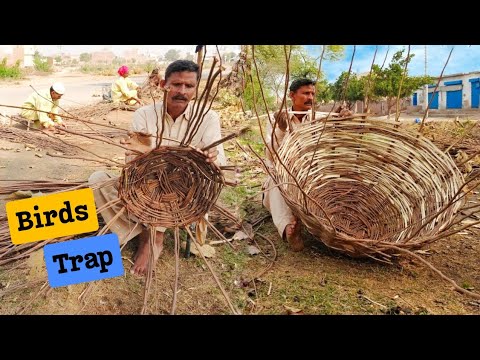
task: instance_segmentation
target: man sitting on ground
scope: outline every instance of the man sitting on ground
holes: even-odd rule
[[[293,81],[290,86],[289,96],[292,101],[292,106],[286,113],[284,109],[273,114],[277,124],[274,135],[272,132],[273,127],[267,119],[266,139],[268,146],[266,150],[267,164],[274,172],[272,148],[277,150],[282,143],[287,133],[292,130],[311,119],[313,102],[315,94],[315,81],[305,78],[301,78]],[[280,191],[270,176],[262,188],[265,190],[263,204],[271,213],[273,222],[282,238],[288,241],[290,248],[294,251],[300,251],[304,248],[304,244],[301,238],[301,229],[302,225],[299,219],[295,216],[290,208],[285,201]]]
[[[119,78],[112,84],[111,91],[112,101],[115,103],[122,103],[128,105],[142,105],[142,103],[138,96],[138,92],[139,86],[136,82],[128,78],[129,74],[129,68],[123,64],[118,70]]]
[[[62,118],[58,115],[59,107],[59,101],[65,92],[65,88],[63,84],[59,82],[55,82],[48,90],[38,91],[40,92],[35,91],[30,95],[22,106],[24,108],[21,112],[22,117],[28,120],[28,126],[37,129],[44,129],[53,130],[57,126],[64,126]],[[32,120],[34,123],[30,124]]]

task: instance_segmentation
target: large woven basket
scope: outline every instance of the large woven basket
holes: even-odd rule
[[[205,155],[190,147],[170,146],[162,146],[143,155],[128,163],[124,168],[121,175],[119,185],[119,196],[128,212],[138,218],[142,223],[154,226],[161,226],[169,228],[185,226],[197,221],[207,213],[215,203],[224,185],[224,180],[221,170],[214,164],[210,164],[205,161]]]
[[[276,182],[282,184],[279,188],[295,215],[299,217],[311,233],[328,246],[354,257],[366,256],[387,259],[396,252],[390,245],[412,250],[420,248],[450,223],[461,205],[460,200],[449,204],[463,183],[463,177],[450,157],[444,154],[431,142],[417,133],[407,131],[392,123],[360,119],[306,123],[287,135],[278,152],[285,167],[275,160]],[[296,177],[297,182],[289,173]]]

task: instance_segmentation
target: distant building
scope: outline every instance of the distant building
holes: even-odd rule
[[[33,67],[34,65],[34,61],[33,63],[35,51],[35,46],[31,45],[24,45],[24,57],[23,66],[26,67]]]
[[[139,54],[139,50],[135,48],[136,49],[132,49],[124,51],[123,56],[127,63],[128,62],[133,62],[140,63],[144,62],[148,60],[148,57],[140,53]]]
[[[440,110],[449,109],[472,109],[479,108],[480,98],[480,70],[475,72],[454,74],[443,76],[440,82],[438,89],[434,92],[438,78],[434,80],[434,84],[428,85],[428,102],[425,101],[424,89],[418,89],[412,96],[412,106],[421,106],[424,110],[432,98],[429,109],[436,109]]]
[[[115,57],[115,55],[112,51],[106,50],[102,51],[94,52],[92,54],[91,62],[94,63],[112,63]]]
[[[35,52],[35,45],[7,45],[0,48],[0,60],[3,60],[3,58],[7,58],[7,66],[13,66],[18,61],[20,61],[20,67],[33,67],[34,65],[33,61]]]

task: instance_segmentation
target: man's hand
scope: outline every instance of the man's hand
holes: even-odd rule
[[[52,120],[52,122],[47,122],[49,121],[42,123],[42,130],[55,131],[55,124]]]
[[[214,163],[217,159],[217,157],[219,153],[216,147],[214,147],[210,149],[202,152],[202,150],[198,148],[197,147],[197,151],[201,152],[207,157],[206,160],[207,163]]]
[[[282,110],[274,115],[274,118],[277,124],[277,126],[280,130],[285,131],[286,131],[288,122],[288,115],[286,111],[284,110]]]
[[[140,155],[136,151],[143,153],[147,152],[152,150],[152,139],[151,135],[147,133],[137,132],[132,132],[130,131],[127,133],[128,137],[120,140],[121,145],[125,145],[130,149],[125,152],[125,156],[136,155],[134,156]]]
[[[143,106],[143,102],[141,101],[139,97],[133,97],[131,98],[126,102],[130,102],[128,101],[133,100],[141,106]]]

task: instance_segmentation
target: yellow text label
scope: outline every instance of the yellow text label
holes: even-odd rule
[[[8,202],[6,206],[7,215],[11,238],[13,244],[20,244],[95,231],[99,228],[92,188],[78,190],[58,193],[49,195]]]

